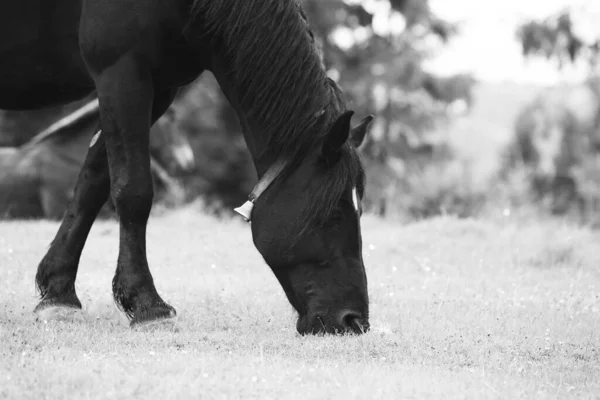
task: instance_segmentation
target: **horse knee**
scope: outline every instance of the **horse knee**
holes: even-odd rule
[[[112,195],[113,203],[121,220],[132,222],[145,222],[149,216],[153,201],[154,191],[151,176],[146,179],[129,179],[125,182],[118,179],[112,187]]]

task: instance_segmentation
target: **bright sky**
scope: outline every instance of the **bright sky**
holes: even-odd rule
[[[426,68],[435,72],[448,75],[460,72],[472,72],[482,80],[499,82],[506,81],[527,82],[541,84],[551,84],[561,81],[579,81],[586,75],[587,67],[583,62],[578,65],[559,72],[555,66],[543,60],[532,59],[525,61],[521,55],[521,48],[515,37],[515,29],[519,22],[528,18],[544,18],[568,6],[575,11],[575,29],[585,37],[600,37],[600,0],[429,0],[433,11],[443,19],[462,22],[461,31],[437,57],[427,62]],[[386,18],[381,18],[387,9],[377,0],[348,0],[348,2],[361,2],[369,11],[376,12],[375,23],[377,30],[384,30],[396,27],[402,29],[402,22],[388,23]]]

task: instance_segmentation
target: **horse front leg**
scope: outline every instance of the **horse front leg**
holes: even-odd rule
[[[97,133],[92,140],[89,150],[77,180],[74,190],[74,195],[64,216],[60,227],[46,254],[38,266],[36,277],[36,283],[42,299],[34,310],[41,319],[48,319],[56,315],[81,309],[81,304],[76,294],[75,283],[80,257],[89,233],[96,218],[108,199],[110,192],[110,177],[104,136],[98,126]],[[174,98],[176,91],[170,90],[155,97],[152,113],[152,122],[156,121],[168,107]]]
[[[113,281],[113,295],[117,304],[131,320],[131,327],[161,320],[167,320],[176,317],[175,309],[161,299],[157,292],[148,264],[146,252],[146,227],[152,205],[153,191],[149,147],[149,136],[153,103],[164,101],[155,90],[150,72],[142,66],[134,56],[124,55],[112,65],[103,69],[94,76],[98,92],[102,126],[106,142],[111,184],[111,196],[119,218],[119,252],[116,271]]]
[[[89,149],[75,186],[73,197],[64,216],[60,227],[46,254],[38,266],[36,277],[36,284],[41,296],[41,301],[34,310],[42,319],[46,319],[65,310],[81,309],[81,304],[76,294],[75,283],[80,257],[91,227],[98,213],[108,198],[110,186],[107,158],[104,139],[101,135]]]

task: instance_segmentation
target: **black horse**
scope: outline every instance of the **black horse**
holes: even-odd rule
[[[260,181],[251,195],[252,236],[256,247],[276,276],[299,316],[296,329],[301,333],[363,331],[368,328],[368,292],[361,247],[360,202],[364,189],[364,173],[356,150],[364,138],[371,116],[351,130],[352,111],[347,111],[340,89],[326,74],[312,33],[297,0],[73,0],[19,0],[0,3],[0,109],[27,109],[78,100],[96,89],[99,98],[102,132],[90,147],[76,185],[74,197],[53,242],[37,269],[36,282],[42,298],[35,310],[81,308],[74,286],[82,248],[97,214],[110,194],[116,207],[120,225],[119,253],[113,287],[115,301],[131,320],[131,326],[173,318],[177,313],[157,294],[146,256],[146,226],[152,204],[153,192],[148,145],[150,127],[170,105],[179,87],[195,80],[205,70],[211,71],[238,115]]]

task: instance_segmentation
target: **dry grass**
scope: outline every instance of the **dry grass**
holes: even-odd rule
[[[515,222],[484,222],[441,218],[404,227],[367,217],[362,220],[372,308],[372,331],[363,337],[298,337],[293,313],[273,275],[253,247],[248,227],[238,221],[220,221],[185,210],[152,219],[149,229],[149,256],[158,290],[177,309],[180,316],[176,329],[150,332],[131,331],[112,305],[110,286],[116,257],[117,225],[107,222],[95,225],[83,256],[77,289],[86,310],[70,322],[37,323],[31,313],[36,301],[33,282],[35,268],[57,228],[55,223],[30,222],[0,223],[0,398],[16,399],[87,398],[324,398],[445,398],[598,398],[600,394],[600,247],[597,233],[552,223],[521,226]]]

